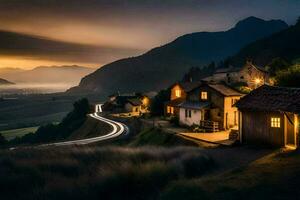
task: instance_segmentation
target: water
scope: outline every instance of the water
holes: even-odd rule
[[[22,84],[8,85],[0,86],[0,96],[2,96],[14,94],[46,94],[50,93],[63,92],[73,86],[72,84],[66,83],[52,84],[54,83],[46,84],[35,84],[26,83]]]

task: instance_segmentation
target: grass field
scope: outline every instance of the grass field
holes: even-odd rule
[[[7,139],[5,140],[11,140],[15,138],[16,137],[21,137],[29,133],[35,132],[38,128],[38,126],[36,127],[32,127],[16,129],[9,130],[5,131],[1,131],[0,133]]]
[[[54,148],[26,149],[17,149],[13,151],[0,151],[0,195],[1,199],[27,199],[25,200],[38,199],[50,200],[69,199],[77,200],[82,199],[102,199],[147,200],[158,199],[160,194],[168,184],[175,180],[199,177],[206,173],[214,166],[214,162],[209,157],[202,153],[200,149],[195,147],[177,147],[173,148],[151,147],[130,148],[122,147],[68,147],[64,148],[56,147]]]

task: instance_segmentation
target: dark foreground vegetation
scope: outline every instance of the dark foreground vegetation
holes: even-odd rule
[[[274,153],[268,156],[262,158],[252,163],[246,167],[240,168],[218,176],[199,179],[187,180],[185,179],[173,182],[173,183],[167,186],[166,190],[162,194],[161,199],[165,200],[170,199],[176,200],[183,199],[187,199],[191,200],[198,199],[208,200],[217,199],[224,199],[236,200],[243,199],[248,200],[257,199],[261,200],[270,199],[299,199],[300,192],[299,188],[300,180],[300,154],[299,150],[294,152]]]
[[[153,147],[134,148],[116,147],[89,147],[69,148],[43,149],[20,149],[12,151],[4,151],[0,152],[0,189],[1,199],[42,199],[46,200],[55,199],[90,199],[128,199],[132,200],[137,199],[159,199],[160,195],[169,184],[175,180],[190,179],[200,177],[214,167],[214,161],[207,156],[201,153],[199,148],[189,147],[177,147],[172,149]]]

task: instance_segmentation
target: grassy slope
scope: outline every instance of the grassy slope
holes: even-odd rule
[[[164,132],[160,129],[147,129],[138,134],[130,144],[132,146],[142,146],[146,145],[165,146],[176,146],[180,145],[197,146],[197,143],[193,142],[194,141],[187,140],[181,137],[174,134]]]
[[[200,148],[190,147],[162,148],[158,147],[126,148],[122,147],[107,147],[102,148],[96,147],[90,147],[70,148],[64,147],[32,149],[19,149],[12,151],[0,151],[0,189],[1,199],[42,199],[46,200],[51,199],[120,199],[157,199],[161,191],[172,181],[182,179],[187,179],[201,176],[214,166],[213,160],[201,153]]]
[[[1,132],[2,135],[8,140],[14,139],[16,137],[21,137],[29,133],[33,133],[39,128],[37,127],[29,127],[27,128],[15,129],[4,131]]]
[[[161,199],[197,199],[201,196],[201,199],[289,199],[299,197],[300,193],[299,187],[300,183],[300,152],[295,152],[275,153],[262,158],[243,168],[221,175],[214,177],[209,177],[205,179],[185,180],[176,182],[169,186],[167,190],[162,195]]]

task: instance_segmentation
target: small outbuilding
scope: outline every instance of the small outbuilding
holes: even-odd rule
[[[239,135],[241,143],[254,144],[266,144],[278,147],[288,147],[297,148],[299,143],[298,141],[299,127],[300,101],[300,89],[298,88],[275,87],[273,86],[263,85],[249,94],[239,100],[235,105],[239,111]]]

